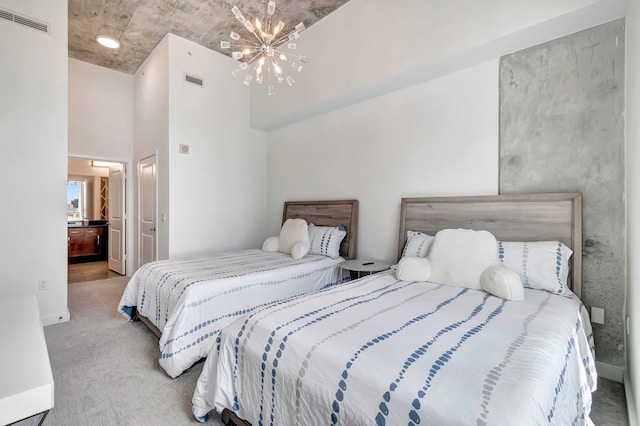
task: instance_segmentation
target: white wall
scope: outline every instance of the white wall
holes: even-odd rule
[[[133,97],[134,79],[132,75],[127,74],[73,59],[69,59],[69,154],[73,156],[122,162],[131,161],[133,150]]]
[[[623,16],[627,0],[544,0],[540,1],[520,0],[486,0],[482,1],[448,0],[351,0],[336,11],[308,29],[298,40],[298,53],[309,55],[309,61],[301,75],[295,72],[295,89],[279,85],[277,96],[267,96],[263,86],[252,86],[251,122],[255,128],[271,129],[366,99],[396,90],[495,58],[507,53],[568,34]]]
[[[194,43],[169,34],[169,119],[170,215],[168,219],[171,223],[169,256],[173,257],[214,250],[259,247],[264,239],[266,216],[266,137],[265,132],[249,129],[249,92],[230,75],[236,61]],[[185,73],[205,80],[202,87],[185,81]],[[189,144],[189,155],[179,153],[179,144]]]
[[[0,144],[2,151],[0,158],[0,195],[3,207],[0,211],[0,277],[0,298],[15,294],[37,294],[42,320],[45,325],[68,320],[67,297],[67,246],[66,201],[68,116],[67,2],[44,0],[0,0],[1,7],[51,25],[50,35],[4,20],[0,21],[0,81],[2,85],[0,101]],[[38,280],[46,280],[48,290],[38,291]]]
[[[271,131],[269,137],[269,205],[271,234],[277,234],[284,200],[297,200],[354,198],[359,200],[358,257],[395,261],[401,197],[419,196],[497,194],[498,187],[498,59],[386,95]]]
[[[397,211],[388,210],[390,205],[397,210],[402,195],[436,195],[498,193],[498,59],[501,55],[601,23],[625,14],[626,0],[578,0],[564,1],[488,0],[484,2],[404,0],[389,2],[378,0],[351,0],[302,34],[297,49],[311,58],[293,88],[278,87],[277,96],[267,96],[263,86],[252,85],[251,122],[254,127],[269,129],[269,188],[270,226],[277,226],[281,203],[286,199],[348,196],[360,199],[359,255],[383,257],[390,261],[394,254]],[[477,156],[478,163],[466,157],[467,153]],[[432,161],[428,167],[421,167],[420,161]]]
[[[640,169],[638,165],[640,161],[640,3],[636,1],[630,1],[626,24],[627,33],[626,42],[627,51],[626,60],[626,147],[627,223],[627,288],[626,313],[629,317],[630,321],[629,333],[626,341],[627,366],[628,370],[625,377],[626,393],[631,425],[638,424],[638,410],[640,406],[640,391],[638,387],[640,383],[640,312],[638,308],[640,304]]]
[[[235,64],[231,59],[182,38],[168,34],[136,73],[135,94],[136,114],[135,159],[141,158],[158,149],[158,213],[166,215],[166,222],[158,222],[159,249],[158,258],[176,257],[205,252],[259,246],[266,235],[266,134],[249,128],[249,93],[242,85],[235,84],[230,74]],[[185,81],[185,73],[203,79],[205,84],[201,87]],[[179,153],[179,144],[189,145],[189,155]]]
[[[69,136],[68,151],[70,157],[105,160],[125,163],[128,171],[127,192],[127,204],[129,215],[126,228],[127,247],[126,252],[127,275],[131,275],[134,270],[134,216],[132,215],[134,203],[134,181],[131,177],[135,172],[136,164],[133,160],[134,92],[134,76],[73,59],[69,59]],[[104,175],[108,177],[108,169],[103,169]]]
[[[134,156],[131,171],[131,175],[134,186],[134,199],[137,200],[137,162],[151,155],[156,155],[157,167],[158,187],[166,189],[158,191],[158,197],[157,201],[158,211],[169,215],[169,184],[169,154],[168,150],[169,138],[169,80],[168,75],[169,67],[168,38],[164,37],[134,75]],[[157,231],[158,259],[166,259],[169,255],[169,222],[158,222]],[[137,202],[133,207],[134,235],[134,260],[137,269],[138,259],[138,226],[137,222],[138,214]]]

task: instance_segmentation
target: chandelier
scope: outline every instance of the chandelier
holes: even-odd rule
[[[235,49],[232,53],[232,58],[240,62],[240,66],[231,73],[236,77],[241,74],[246,74],[243,83],[249,87],[254,80],[258,85],[266,81],[268,95],[275,95],[274,83],[282,84],[285,80],[290,87],[295,83],[294,78],[288,73],[287,69],[301,72],[308,59],[305,55],[298,55],[293,52],[297,48],[296,41],[305,27],[301,21],[291,32],[283,33],[284,24],[281,20],[272,26],[272,20],[276,5],[275,1],[268,1],[266,15],[262,21],[257,18],[253,19],[247,19],[236,5],[231,9],[235,17],[251,35],[243,39],[238,33],[231,31],[230,38],[234,41],[220,41],[221,49]]]

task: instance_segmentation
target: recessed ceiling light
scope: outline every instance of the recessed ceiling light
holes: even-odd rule
[[[107,48],[116,49],[120,47],[120,42],[114,38],[110,36],[104,35],[99,35],[96,37],[96,41]]]

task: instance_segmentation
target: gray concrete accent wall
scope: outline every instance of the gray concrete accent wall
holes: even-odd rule
[[[624,18],[502,57],[500,63],[500,192],[504,194],[546,192],[583,192],[583,271],[582,300],[588,308],[600,307],[605,309],[605,325],[593,324],[597,361],[624,368],[623,312],[625,287],[624,118]]]

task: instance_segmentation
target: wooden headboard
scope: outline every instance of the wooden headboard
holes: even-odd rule
[[[283,212],[283,223],[290,218],[301,218],[318,226],[337,226],[341,225],[345,227],[347,232],[346,236],[341,244],[340,251],[340,255],[346,259],[350,259],[355,258],[357,236],[358,200],[328,200],[326,201],[295,201],[285,202]]]
[[[575,294],[581,296],[582,254],[582,195],[578,193],[549,193],[542,194],[414,198],[402,198],[398,244],[398,259],[401,255],[406,241],[406,231],[411,230],[434,235],[441,229],[460,228],[490,231],[499,241],[537,241],[560,240],[574,251],[570,261],[571,272],[568,283]]]

